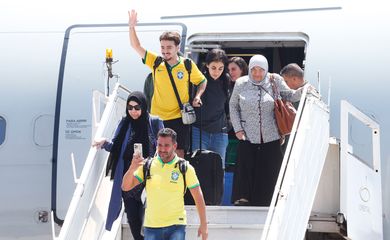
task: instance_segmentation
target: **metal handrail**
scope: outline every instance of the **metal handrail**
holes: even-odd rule
[[[91,173],[91,169],[95,160],[97,156],[98,151],[95,147],[91,147],[86,160],[81,174],[77,182],[77,185],[67,212],[65,217],[64,222],[58,237],[55,236],[54,229],[54,222],[53,222],[52,227],[53,235],[53,239],[67,239],[68,232],[75,229],[70,229],[71,224],[74,219],[76,211],[77,209],[84,192],[85,185]],[[99,138],[103,136],[105,129],[105,127],[109,124],[110,118],[115,108],[115,105],[119,96],[120,89],[121,90],[127,93],[131,92],[129,89],[117,82],[112,93],[108,98],[107,104],[104,111],[94,138]],[[99,184],[98,184],[92,196],[91,202],[94,202],[96,197]],[[101,173],[98,182],[100,183],[104,176],[104,173]],[[80,230],[80,234],[84,231],[85,223]],[[52,211],[52,222],[54,219],[54,214]],[[89,205],[88,212],[90,211],[91,205]],[[86,218],[89,217],[87,213]]]

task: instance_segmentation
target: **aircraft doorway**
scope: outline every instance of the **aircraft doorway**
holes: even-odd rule
[[[303,33],[217,33],[213,34],[195,34],[189,37],[186,51],[192,59],[194,59],[200,67],[204,61],[207,51],[213,48],[219,48],[225,50],[225,51],[229,57],[238,56],[244,58],[248,64],[250,58],[256,54],[262,54],[268,59],[269,65],[269,72],[274,73],[279,73],[282,67],[290,63],[296,63],[304,69],[305,66],[306,54],[308,39],[307,35]]]
[[[260,54],[264,55],[268,59],[270,73],[279,73],[284,66],[290,63],[297,63],[300,67],[304,69],[306,56],[306,49],[308,41],[307,35],[300,33],[222,33],[206,34],[199,33],[190,36],[187,42],[186,53],[197,63],[199,68],[202,69],[204,64],[207,53],[210,49],[217,48],[225,51],[229,58],[234,57],[242,57],[248,64],[250,59],[253,55]],[[232,193],[234,172],[237,154],[236,153],[238,141],[235,137],[234,130],[229,131],[229,141],[225,157],[225,181],[223,201],[222,205],[232,205],[231,197]],[[287,145],[287,140],[283,148],[285,149]]]

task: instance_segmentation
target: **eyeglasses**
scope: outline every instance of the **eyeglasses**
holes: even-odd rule
[[[131,105],[127,105],[127,110],[131,110],[130,111],[134,109],[138,111],[141,110],[141,106],[139,105],[134,105],[136,106]]]

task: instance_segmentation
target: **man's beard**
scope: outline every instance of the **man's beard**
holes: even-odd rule
[[[162,152],[158,154],[160,155],[160,157],[164,160],[172,160],[173,158],[173,152]],[[162,155],[164,156],[161,156]]]
[[[169,61],[173,59],[173,57],[166,58],[164,54],[164,60],[168,62]]]

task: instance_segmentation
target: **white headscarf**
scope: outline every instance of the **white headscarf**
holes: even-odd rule
[[[265,75],[263,80],[267,77],[268,69],[268,62],[266,58],[262,55],[255,55],[250,59],[249,64],[249,77],[250,81],[257,85],[259,84],[259,83],[253,80],[251,74],[252,67],[253,68],[257,66],[265,70]]]

